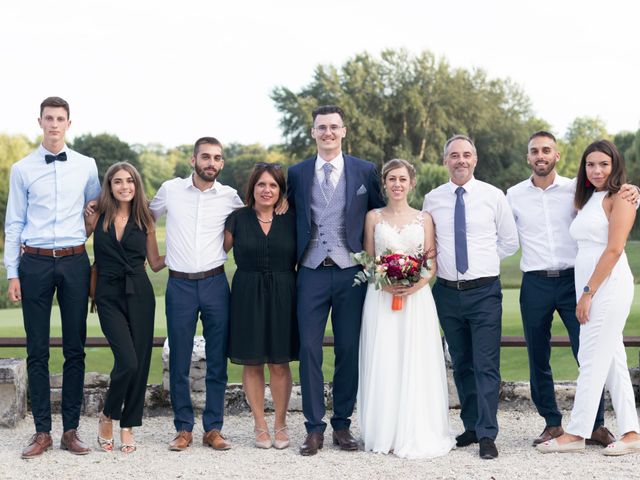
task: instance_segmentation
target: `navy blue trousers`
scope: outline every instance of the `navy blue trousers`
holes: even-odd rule
[[[523,273],[520,295],[520,307],[529,361],[531,395],[538,412],[545,420],[547,426],[561,426],[562,416],[556,402],[553,377],[550,362],[551,351],[550,338],[554,311],[558,312],[568,332],[574,357],[577,361],[579,343],[580,325],[575,315],[576,303],[575,281],[573,275],[553,278],[542,277],[532,273]],[[595,422],[594,429],[604,424],[604,394],[601,398]]]
[[[192,431],[194,423],[194,413],[191,400],[189,375],[194,337],[199,316],[202,322],[205,342],[206,366],[206,397],[202,420],[205,432],[215,429],[220,430],[223,424],[224,399],[227,380],[227,340],[229,324],[229,306],[230,290],[225,274],[220,274],[200,280],[188,280],[169,277],[166,295],[166,311],[169,347],[170,381],[170,395],[176,431],[184,430]]]
[[[502,305],[501,281],[497,280],[487,285],[469,290],[461,291],[444,286],[437,282],[433,289],[433,293],[439,317],[451,355],[455,381],[461,406],[460,415],[466,430],[475,431],[478,438],[496,439],[498,433],[497,412],[500,383],[500,352]]]
[[[85,363],[86,319],[88,307],[88,295],[90,266],[87,254],[85,253],[59,258],[48,257],[25,253],[21,258],[19,266],[19,274],[22,296],[22,309],[27,342],[27,360],[28,382],[32,411],[37,432],[51,432],[51,409],[49,371],[48,365],[49,357],[50,319],[54,292],[56,294],[61,314],[64,362],[61,410],[64,431],[77,428],[83,399]]]
[[[322,370],[323,355],[322,344],[327,321],[330,309],[334,338],[335,367],[333,381],[333,415],[331,423],[333,430],[349,428],[357,394],[358,382],[358,355],[362,310],[367,285],[352,287],[354,277],[360,267],[341,269],[337,266],[329,267],[320,266],[316,269],[300,267],[297,278],[297,310],[300,338],[300,377],[305,425],[308,432],[324,432],[327,424],[322,420],[325,414],[324,381]]]

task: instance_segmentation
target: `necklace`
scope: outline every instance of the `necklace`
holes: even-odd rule
[[[272,218],[268,220],[264,220],[257,216],[258,221],[264,224],[268,224],[272,223],[273,219],[273,216]]]

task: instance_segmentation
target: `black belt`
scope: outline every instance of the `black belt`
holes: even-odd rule
[[[557,278],[561,277],[574,276],[574,268],[571,268],[563,270],[541,270],[524,272],[539,276],[549,278]]]
[[[327,257],[321,262],[320,266],[327,267],[332,267],[337,265],[330,257]]]
[[[438,277],[437,280],[438,283],[446,287],[458,290],[467,290],[481,287],[489,284],[499,279],[499,276],[493,276],[491,277],[483,277],[471,280],[467,280],[451,281]]]
[[[223,265],[207,271],[202,272],[190,273],[185,273],[172,270],[169,270],[169,276],[174,278],[181,279],[195,280],[199,280],[214,276],[220,274],[224,273],[224,266]]]
[[[29,246],[25,245],[22,247],[24,252],[26,253],[56,258],[70,256],[83,253],[85,252],[85,244],[71,247],[56,249],[49,249]]]

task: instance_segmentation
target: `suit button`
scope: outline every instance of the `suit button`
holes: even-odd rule
[[[332,252],[332,249],[327,249],[327,252],[330,252],[328,253]]]
[[[321,243],[326,244],[327,244],[327,241],[324,241]]]

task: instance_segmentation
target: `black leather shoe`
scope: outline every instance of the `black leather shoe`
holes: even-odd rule
[[[493,440],[489,438],[481,438],[479,441],[479,454],[480,458],[485,459],[494,459],[498,457],[498,451]]]
[[[469,431],[465,430],[464,432],[456,437],[456,447],[465,447],[470,445],[474,443],[479,443],[475,431]]]
[[[349,429],[334,430],[332,436],[334,445],[339,445],[341,450],[352,451],[358,450],[358,444],[356,440],[352,435]]]
[[[300,448],[300,454],[304,456],[311,456],[317,454],[318,450],[323,448],[324,436],[324,432],[311,432],[308,433],[304,443]]]

